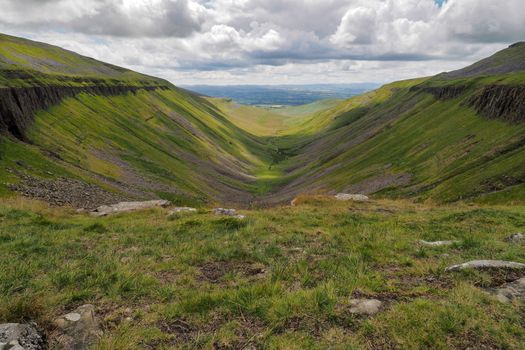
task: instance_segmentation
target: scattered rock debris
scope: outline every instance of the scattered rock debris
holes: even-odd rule
[[[343,193],[339,193],[335,195],[335,198],[340,201],[347,201],[364,202],[369,200],[369,197],[365,195],[361,194],[351,194]]]
[[[36,324],[29,324],[8,323],[0,325],[0,350],[41,350],[45,349],[44,341],[42,337],[38,332],[36,328]]]
[[[240,214],[239,215],[235,209],[216,208],[212,210],[215,215],[230,216],[239,219],[243,219],[247,216]]]
[[[379,312],[381,307],[383,303],[377,299],[350,299],[350,313],[364,315],[370,315],[368,316],[374,315]]]
[[[447,246],[453,245],[459,243],[459,241],[455,240],[434,241],[430,241],[420,240],[417,242],[421,245],[432,247],[436,247]]]
[[[170,202],[166,200],[150,200],[152,201],[134,202],[121,202],[116,204],[110,205],[104,205],[99,207],[90,213],[95,216],[106,216],[110,214],[140,210],[148,209],[156,207],[166,207],[170,205]]]
[[[459,271],[467,269],[476,269],[480,270],[489,269],[505,269],[516,270],[516,269],[520,270],[525,269],[525,264],[516,262],[496,260],[474,260],[461,264],[450,266],[445,269],[446,272],[453,271]]]
[[[88,304],[86,304],[67,314],[61,316],[54,321],[58,333],[55,339],[56,344],[59,349],[68,350],[78,350],[89,349],[91,345],[97,341],[102,334],[98,320],[95,316],[95,306]]]
[[[16,173],[22,182],[15,184],[11,184],[8,186],[10,190],[15,191],[26,197],[45,201],[55,206],[71,206],[77,208],[82,208],[93,209],[102,204],[109,204],[127,199],[122,196],[105,190],[98,186],[84,182],[79,180],[62,177],[54,179],[40,179],[25,174]]]

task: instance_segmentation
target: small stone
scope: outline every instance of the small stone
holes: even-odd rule
[[[359,194],[351,194],[343,193],[339,193],[335,195],[335,198],[340,201],[347,201],[364,202],[369,200],[369,197],[365,196],[367,195]]]
[[[374,315],[379,312],[382,305],[382,301],[375,299],[350,299],[350,312],[354,314],[369,315]]]
[[[515,233],[506,238],[506,241],[512,243],[516,243],[522,241],[525,237],[522,233]]]
[[[474,260],[461,264],[450,266],[445,269],[446,272],[453,271],[458,271],[466,269],[525,269],[525,264],[516,262],[496,260]]]
[[[459,241],[455,240],[435,241],[431,241],[419,240],[418,243],[425,246],[433,247],[448,246],[453,245],[459,243]]]

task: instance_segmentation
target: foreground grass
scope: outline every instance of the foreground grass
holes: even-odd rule
[[[339,203],[325,198],[310,198],[298,206],[245,212],[247,221],[214,216],[203,210],[195,214],[168,217],[166,210],[155,210],[103,218],[94,218],[29,202],[0,203],[0,322],[36,321],[48,332],[52,332],[51,319],[84,303],[94,303],[106,333],[95,349],[167,349],[174,348],[363,349],[386,348],[414,349],[485,348],[520,349],[525,341],[522,304],[503,305],[483,291],[483,287],[494,285],[494,277],[484,273],[444,274],[444,266],[477,258],[525,261],[523,245],[506,243],[503,238],[525,227],[525,207],[427,207],[404,202],[376,201],[366,204]],[[385,308],[374,317],[366,318],[350,314],[348,304],[351,297],[375,297],[385,302]],[[415,243],[419,240],[457,239],[461,242],[449,248],[421,248]],[[132,319],[126,319],[126,308],[132,308]]]

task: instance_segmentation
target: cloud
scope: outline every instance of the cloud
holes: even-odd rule
[[[525,38],[525,22],[521,17],[522,0],[449,0],[439,3],[433,0],[140,0],[0,0],[0,31],[56,44],[92,57],[147,73],[170,78],[175,82],[194,80],[198,82],[243,79],[247,82],[265,80],[277,83],[294,79],[303,81],[307,77],[316,83],[321,75],[324,81],[381,81],[427,75],[458,68]]]
[[[59,31],[111,36],[134,37],[185,37],[200,29],[205,18],[205,8],[197,2],[192,0],[47,0],[43,1],[29,0],[0,0],[0,22],[20,27],[39,29],[53,27]]]
[[[410,0],[358,0],[349,6],[336,31],[330,38],[330,42],[341,49],[362,54],[371,58],[379,58],[383,55],[387,57],[391,55],[411,55],[433,58],[442,58],[471,54],[473,50],[472,45],[481,46],[488,43],[507,43],[525,37],[525,23],[517,11],[522,5],[522,0],[509,0],[498,2],[490,0],[449,0],[441,4],[432,1]]]

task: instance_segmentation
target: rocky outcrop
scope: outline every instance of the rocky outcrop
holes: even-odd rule
[[[0,350],[39,350],[44,349],[44,341],[42,337],[38,332],[34,324],[26,324],[8,323],[0,325]]]
[[[54,321],[54,323],[59,333],[55,340],[57,348],[65,350],[80,350],[89,349],[99,338],[102,334],[98,320],[95,316],[95,306],[88,304],[86,304],[67,314],[61,316]]]
[[[193,213],[197,212],[197,210],[196,208],[188,207],[175,207],[167,214],[170,215],[175,215],[183,213]]]
[[[335,198],[340,201],[350,201],[361,202],[368,201],[369,199],[369,197],[365,195],[361,194],[351,194],[343,193],[339,193],[335,195]]]
[[[499,287],[493,289],[489,291],[494,294],[498,300],[504,303],[510,302],[516,299],[521,300],[525,300],[525,277],[517,280],[510,283],[506,283]]]
[[[421,86],[417,85],[409,89],[410,91],[423,92],[431,94],[437,99],[442,100],[452,99],[457,97],[464,93],[467,89],[467,87],[462,85],[435,86]]]
[[[509,261],[493,260],[473,260],[475,261],[470,261],[462,264],[454,265],[446,268],[445,271],[459,271],[467,269],[476,269],[480,270],[493,269],[518,270],[522,270],[525,269],[525,264],[516,262]]]
[[[237,209],[214,208],[216,209],[213,209],[213,213],[216,215],[228,216],[233,217],[239,219],[244,219],[246,215],[238,214],[236,210]]]
[[[514,123],[520,123],[525,121],[525,86],[521,85],[514,86],[510,85],[491,85],[485,87],[479,92],[473,96],[468,100],[467,104],[476,110],[481,115],[486,118],[493,119],[499,119]]]
[[[453,245],[459,243],[459,242],[455,240],[435,241],[430,241],[420,240],[417,242],[421,245],[431,247],[435,247],[448,246]]]
[[[25,132],[28,126],[32,123],[35,113],[40,110],[46,109],[60,102],[64,99],[69,97],[73,97],[80,93],[84,93],[107,96],[122,94],[130,92],[135,93],[141,89],[149,90],[162,89],[167,89],[168,87],[156,85],[133,86],[117,84],[113,85],[101,82],[84,86],[45,86],[23,87],[4,87],[0,88],[0,131],[7,132],[20,139],[25,141]]]
[[[116,204],[110,205],[104,205],[99,207],[90,213],[93,216],[106,216],[112,214],[141,210],[149,209],[157,207],[168,207],[171,203],[166,200],[150,200],[152,201],[134,202],[121,202]]]

